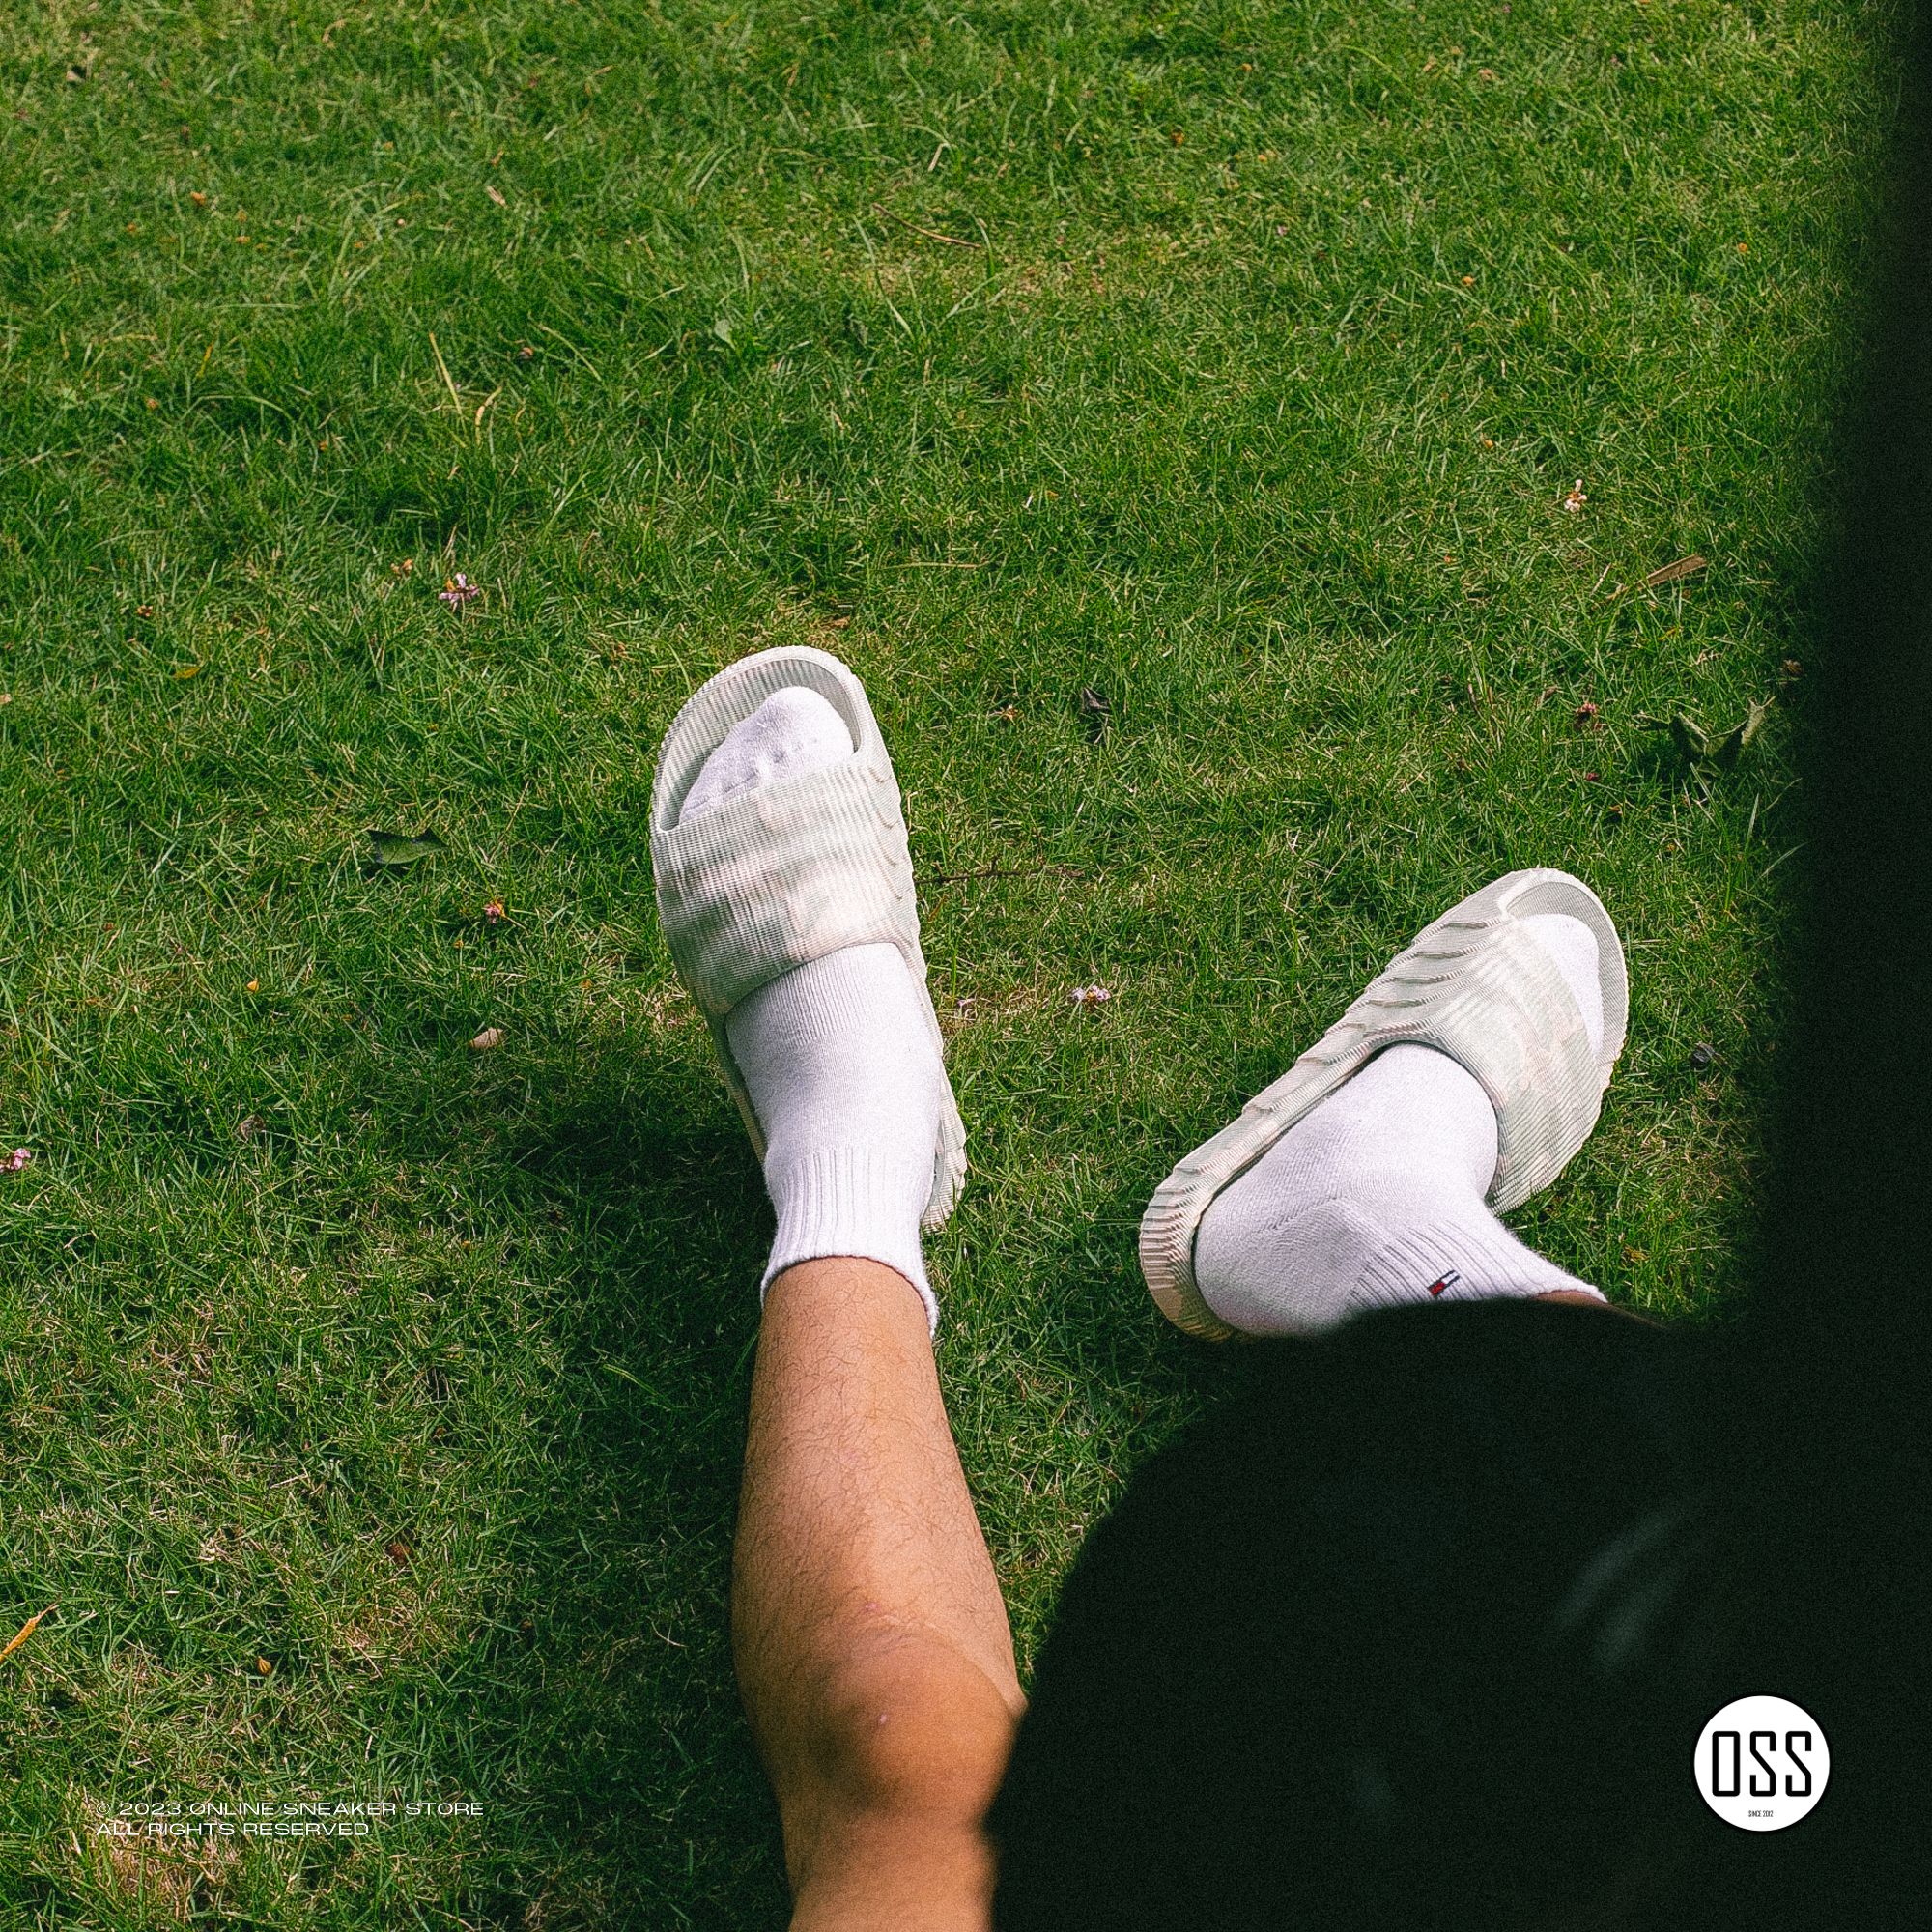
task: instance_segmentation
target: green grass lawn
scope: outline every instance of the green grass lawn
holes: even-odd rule
[[[728,1541],[767,1214],[755,1171],[654,923],[644,821],[657,736],[709,670],[774,640],[829,644],[866,678],[899,766],[974,1176],[933,1255],[944,1378],[1025,1657],[1070,1558],[1131,1467],[1239,1368],[1165,1327],[1138,1283],[1132,1232],[1151,1185],[1316,1035],[1416,925],[1502,868],[1546,862],[1580,870],[1622,924],[1634,976],[1631,1044],[1593,1146],[1518,1227],[1626,1305],[1693,1320],[1724,1305],[1748,1220],[1779,989],[1780,867],[1804,837],[1786,752],[1803,695],[1806,583],[1885,98],[1874,61],[1886,15],[1823,0],[1581,0],[916,6],[885,0],[24,1],[0,20],[0,1140],[34,1156],[0,1181],[0,1637],[47,1613],[0,1667],[0,1927],[747,1927],[783,1918],[775,1822],[739,1720],[724,1632]],[[104,1821],[143,1801],[471,1799],[482,1814],[325,1842],[114,1840]],[[1731,771],[1692,772],[1653,722],[1681,711],[1719,731],[1776,693],[1770,724]],[[369,828],[437,834],[442,847],[410,867],[370,867]],[[436,593],[459,570],[485,594],[454,611]]]

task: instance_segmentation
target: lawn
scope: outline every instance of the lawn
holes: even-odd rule
[[[1631,1043],[1592,1147],[1516,1225],[1622,1303],[1682,1321],[1720,1319],[1750,1216],[1781,980],[1781,867],[1804,836],[1787,752],[1804,708],[1807,596],[1886,100],[1882,13],[1820,0],[1570,0],[916,6],[856,0],[24,0],[0,21],[0,1141],[32,1156],[0,1176],[0,1639],[46,1613],[0,1666],[0,1927],[749,1927],[783,1919],[775,1823],[738,1717],[724,1631],[728,1543],[767,1212],[755,1171],[654,923],[644,822],[656,738],[703,675],[752,647],[795,639],[838,649],[867,680],[899,767],[974,1175],[933,1254],[943,1377],[1025,1658],[1079,1541],[1135,1464],[1240,1368],[1164,1325],[1138,1282],[1132,1233],[1151,1185],[1320,1031],[1416,925],[1502,868],[1550,862],[1586,875],[1622,925],[1634,977]],[[478,1815],[379,1819],[362,1838],[117,1837],[136,1805],[372,1800],[469,1802]],[[1673,715],[1721,734],[1770,697],[1769,722],[1733,764],[1689,761]],[[409,864],[380,865],[371,829],[436,838]]]

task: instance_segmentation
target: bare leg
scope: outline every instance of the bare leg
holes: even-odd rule
[[[1002,1776],[1022,1704],[1009,1623],[947,1421],[923,1306],[901,1275],[878,1263],[835,1257],[798,1264],[771,1283],[757,1350],[734,1563],[733,1643],[742,1694],[779,1802],[798,1928],[983,1928],[988,1922],[993,1865],[980,1824]]]

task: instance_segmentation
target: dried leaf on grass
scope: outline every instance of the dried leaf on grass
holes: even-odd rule
[[[1673,715],[1667,724],[1674,746],[1698,776],[1704,776],[1707,769],[1731,770],[1759,735],[1775,699],[1752,700],[1743,721],[1724,733],[1716,736],[1683,711]]]
[[[1621,598],[1633,589],[1652,590],[1684,581],[1700,574],[1708,567],[1708,560],[1702,554],[1693,554],[1651,572],[1633,582],[1618,582],[1608,594],[1610,600]],[[1608,577],[1608,565],[1603,576]]]
[[[29,1641],[48,1610],[43,1610],[31,1616],[14,1635],[0,1650],[0,1662]]]
[[[1707,559],[1701,554],[1691,554],[1652,572],[1641,580],[1642,587],[1652,589],[1684,580],[1698,574],[1707,568]]]
[[[381,867],[393,867],[412,865],[441,850],[444,842],[431,830],[414,835],[397,832],[371,829],[366,833],[371,844],[374,864]]]

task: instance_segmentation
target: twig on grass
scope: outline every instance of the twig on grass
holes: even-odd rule
[[[460,417],[465,414],[463,402],[440,352],[434,331],[429,331],[428,338],[433,356],[450,396],[453,406]]]
[[[925,228],[881,205],[873,204],[875,213],[900,223],[916,234],[934,242],[960,248],[980,252],[986,252],[986,244],[981,241],[960,238]]]

